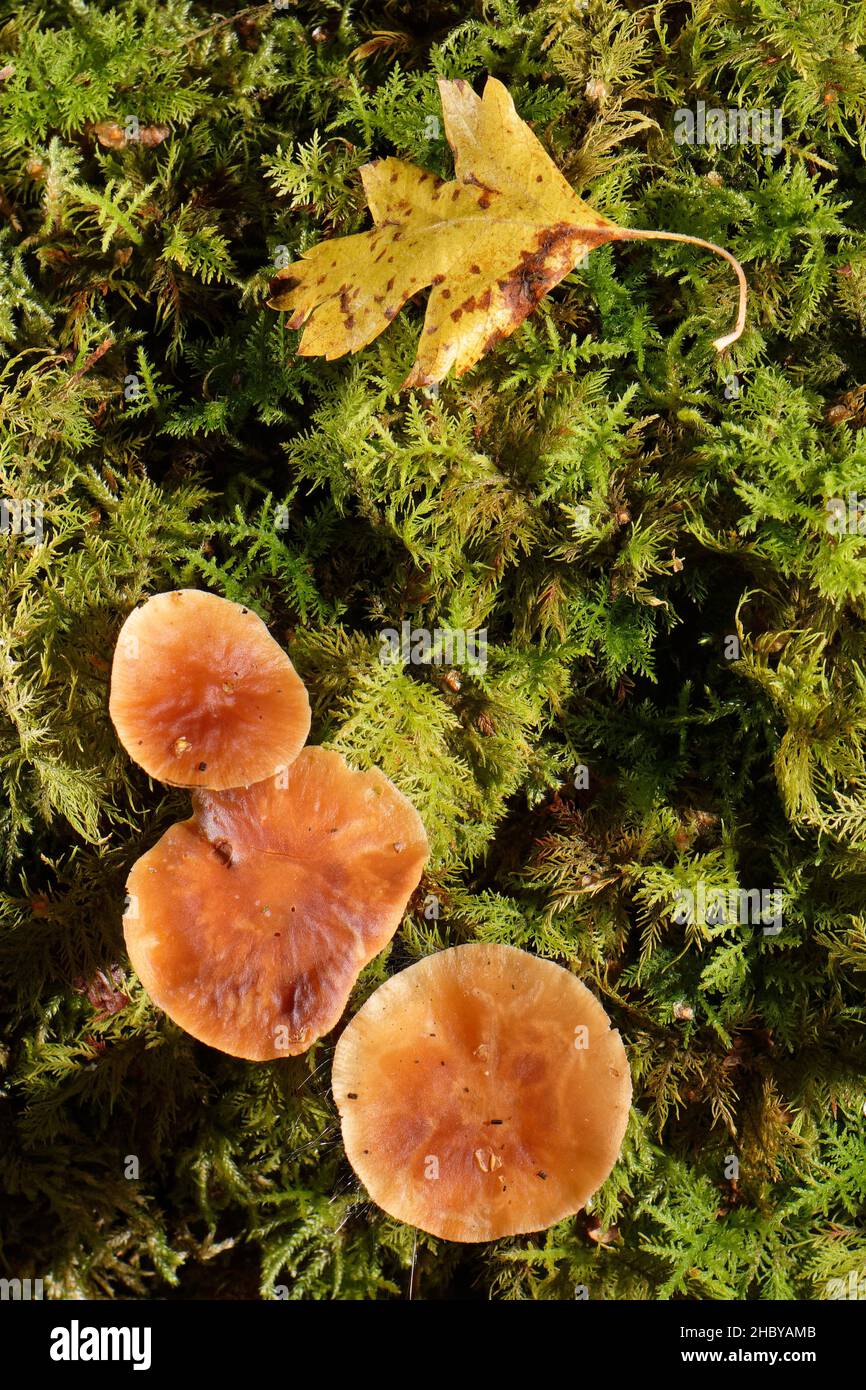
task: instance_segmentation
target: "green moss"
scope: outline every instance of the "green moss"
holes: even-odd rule
[[[343,1157],[328,1083],[331,1041],[285,1064],[244,1065],[197,1045],[154,1009],[127,967],[120,922],[126,872],[187,802],[150,782],[121,753],[106,713],[113,640],[128,611],[149,592],[196,583],[252,606],[287,648],[312,689],[315,739],[384,769],[418,804],[435,852],[392,949],[364,971],[354,1006],[392,970],[426,952],[472,938],[513,943],[569,964],[602,999],[624,1036],[635,1077],[635,1109],[621,1160],[592,1209],[546,1234],[465,1250],[417,1237],[419,1297],[571,1298],[580,1284],[595,1298],[822,1298],[828,1280],[865,1267],[866,535],[850,493],[866,499],[865,28],[861,8],[833,0],[772,7],[748,0],[637,8],[615,0],[408,4],[260,6],[223,21],[199,4],[45,4],[1,30],[0,141],[5,232],[0,243],[0,496],[41,514],[42,542],[0,534],[0,717],[3,1019],[0,1163],[3,1274],[43,1277],[47,1294],[337,1297],[405,1297],[416,1236],[370,1206]],[[422,310],[411,306],[358,357],[330,363],[296,358],[297,339],[263,303],[270,274],[314,240],[366,226],[358,167],[390,152],[448,174],[435,79],[498,75],[578,191],[623,225],[693,232],[732,249],[751,284],[747,332],[721,360],[710,343],[734,319],[735,284],[725,263],[685,246],[632,244],[595,251],[509,340],[437,396],[396,391],[413,358]],[[402,624],[488,631],[487,669],[382,664],[380,633]],[[698,105],[780,111],[783,146],[677,144],[675,111]],[[701,885],[733,895],[760,888],[781,894],[783,930],[673,913],[676,892]],[[94,126],[129,118],[167,138],[104,147]]]

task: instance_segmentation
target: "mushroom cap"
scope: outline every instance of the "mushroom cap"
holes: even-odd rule
[[[600,1003],[578,979],[560,966],[506,945],[467,944],[431,955],[382,984],[349,1023],[336,1044],[332,1081],[348,1158],[372,1198],[386,1213],[443,1239],[481,1242],[543,1229],[578,1211],[608,1176],[618,1156],[628,1118],[632,1088],[625,1050]]]
[[[353,772],[337,752],[308,746],[282,774],[244,790],[195,793],[193,818],[176,824],[133,867],[127,885],[129,909],[123,919],[130,962],[153,1001],[194,1038],[234,1056],[260,1061],[301,1053],[337,1023],[361,968],[391,940],[421,874],[428,850],[423,824],[413,806],[379,770]]]
[[[186,589],[155,595],[130,614],[119,633],[112,669],[109,709],[117,734],[130,756],[153,777],[169,784],[220,790],[251,785],[293,761],[307,740],[311,719],[307,690],[287,656],[255,612],[208,592]]]

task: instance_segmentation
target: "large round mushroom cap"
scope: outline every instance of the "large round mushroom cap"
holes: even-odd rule
[[[334,1056],[333,1085],[347,1156],[374,1201],[391,1216],[451,1241],[484,1241],[543,1229],[580,1210],[609,1174],[619,1154],[630,1108],[631,1082],[624,1047],[600,1003],[578,979],[558,965],[505,945],[470,944],[435,953],[388,980],[373,994],[341,1034]]]
[[[428,857],[424,827],[413,806],[380,771],[353,772],[337,752],[308,746],[282,775],[241,791],[194,793],[194,817],[174,825],[133,867],[127,884],[128,908],[123,923],[130,960],[149,996],[178,1024],[197,1039],[232,1055],[258,1061],[302,1053],[337,1023],[361,968],[391,940]]]
[[[129,754],[152,777],[171,784],[220,790],[251,785],[293,761],[307,740],[311,719],[307,691],[291,662],[256,613],[229,600],[199,590],[178,590],[156,595],[130,614],[119,633],[112,669],[109,708],[118,736]]]

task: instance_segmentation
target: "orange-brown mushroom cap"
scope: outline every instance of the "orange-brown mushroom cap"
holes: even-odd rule
[[[201,1041],[230,1054],[256,1061],[301,1053],[337,1023],[361,968],[391,940],[428,857],[425,831],[415,808],[380,771],[353,772],[337,752],[308,746],[282,774],[242,791],[194,793],[194,817],[173,826],[133,867],[128,882],[128,909],[123,923],[130,960],[149,996],[180,1026]]]
[[[543,1229],[580,1210],[609,1174],[619,1153],[629,1114],[632,1085],[623,1044],[599,1002],[577,978],[558,965],[505,945],[470,944],[435,953],[388,980],[373,994],[344,1030],[334,1053],[333,1084],[347,1156],[374,1201],[391,1216],[451,1241],[484,1241]]]
[[[306,742],[311,723],[308,693],[291,662],[256,613],[233,602],[199,590],[178,590],[156,595],[130,614],[119,633],[112,669],[109,711],[119,737],[131,757],[153,777],[175,785],[221,790],[249,786],[293,761]]]

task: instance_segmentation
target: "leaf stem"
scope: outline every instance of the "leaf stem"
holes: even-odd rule
[[[736,273],[739,289],[739,302],[737,318],[734,328],[731,332],[714,340],[713,345],[719,353],[736,341],[742,334],[745,324],[748,287],[742,266],[738,260],[725,248],[704,239],[684,234],[654,230],[630,229],[619,229],[618,240],[666,240],[695,245],[711,251],[728,261]]]

